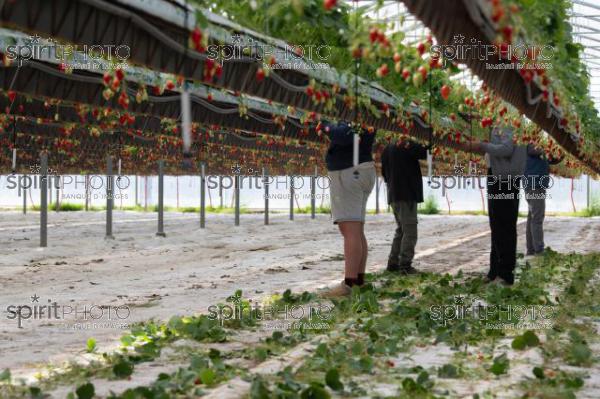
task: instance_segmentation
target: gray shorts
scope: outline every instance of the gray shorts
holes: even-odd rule
[[[358,165],[359,166],[336,171],[329,171],[330,185],[331,209],[334,224],[346,221],[357,221],[364,222],[366,213],[366,204],[369,196],[374,187],[376,179],[376,172],[374,162],[365,162]]]

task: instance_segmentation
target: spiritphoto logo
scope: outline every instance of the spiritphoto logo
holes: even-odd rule
[[[267,322],[264,328],[271,329],[321,329],[329,327],[329,322],[332,318],[333,306],[325,303],[309,304],[293,304],[275,305],[245,302],[246,301],[234,301],[228,304],[224,304],[212,305],[208,307],[208,317],[212,320],[218,320],[222,326],[228,321],[236,320],[240,321],[246,319]]]
[[[43,38],[37,35],[28,37],[25,44],[15,44],[7,46],[5,55],[10,60],[17,62],[18,67],[24,64],[23,63],[32,59],[42,59],[47,58],[52,59],[60,63],[63,68],[80,69],[103,69],[105,62],[111,63],[111,67],[125,69],[128,67],[127,62],[131,54],[130,46],[124,45],[104,44],[84,45],[62,44],[51,38]]]
[[[446,62],[463,62],[467,60],[475,60],[484,61],[495,60],[497,56],[501,61],[509,61],[506,63],[486,63],[486,69],[551,69],[553,65],[549,62],[554,56],[555,48],[548,44],[541,45],[509,44],[485,44],[474,38],[469,42],[465,42],[465,36],[460,35],[455,35],[451,44],[438,44],[432,45],[430,50],[432,58],[442,59]]]
[[[207,46],[207,54],[208,58],[222,64],[227,61],[250,58],[260,61],[264,61],[268,62],[266,66],[271,69],[282,69],[289,63],[304,61],[315,63],[324,63],[330,58],[332,51],[330,45],[291,45],[286,43],[284,47],[257,42],[251,37],[246,38],[239,35],[232,35],[232,43],[228,44],[212,44]],[[277,56],[277,62],[269,62],[274,56]]]
[[[35,189],[39,189],[43,179],[46,179],[48,187],[58,189],[72,188],[75,190],[95,190],[106,189],[106,175],[77,175],[73,176],[69,175],[49,175],[46,177],[38,175],[10,175],[6,177],[6,188],[10,190]],[[128,176],[123,175],[121,176],[113,175],[113,188],[124,190],[130,186],[130,180]]]
[[[428,182],[429,187],[433,190],[442,190],[443,197],[448,190],[457,189],[477,189],[482,190],[488,188],[488,186],[498,186],[500,189],[510,191],[522,189],[526,191],[525,197],[519,194],[519,198],[552,198],[545,191],[553,187],[555,183],[551,175],[531,175],[527,176],[521,175],[510,176],[482,175],[470,175],[432,175]],[[530,194],[528,191],[534,191]]]
[[[445,304],[431,305],[429,311],[431,319],[443,326],[462,320],[477,320],[484,323],[486,329],[525,329],[532,330],[551,329],[556,315],[556,307],[551,305],[507,304],[489,304],[479,298],[469,298],[465,296],[455,296],[452,303]]]
[[[124,322],[131,314],[130,309],[127,305],[111,306],[91,304],[77,305],[63,305],[49,298],[44,301],[39,295],[35,294],[30,297],[30,302],[26,304],[11,304],[6,307],[5,311],[7,320],[15,320],[18,328],[23,328],[24,321],[36,320],[39,321],[45,321],[54,320],[62,322],[61,327],[71,329],[127,328],[129,323]]]

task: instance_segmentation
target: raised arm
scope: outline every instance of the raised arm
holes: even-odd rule
[[[330,139],[333,144],[344,145],[351,145],[353,142],[353,137],[351,129],[349,125],[343,122],[341,122],[336,125],[331,124],[326,126],[325,129]]]
[[[499,157],[509,157],[513,154],[514,146],[512,140],[508,139],[509,140],[504,140],[500,143],[487,143],[481,142],[480,146],[483,151],[491,155]]]
[[[422,145],[418,143],[412,142],[410,145],[410,151],[413,157],[420,160],[428,158],[427,157],[427,147]]]
[[[382,176],[385,182],[387,183],[387,179],[386,172],[389,155],[388,152],[388,146],[386,146],[382,152],[381,159],[381,170]]]

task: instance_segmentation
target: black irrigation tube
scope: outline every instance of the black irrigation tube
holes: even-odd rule
[[[13,90],[19,92],[50,98],[59,98],[67,101],[102,107],[110,107],[116,109],[123,109],[118,105],[116,96],[107,101],[102,97],[102,91],[105,87],[100,76],[81,76],[75,73],[71,74],[64,74],[44,63],[36,61],[28,62],[19,68],[20,72],[16,73],[18,67],[0,67],[0,88],[8,92],[9,84],[14,81]],[[248,119],[240,116],[237,105],[209,101],[201,98],[195,98],[192,104],[192,112],[193,120],[198,120],[208,124],[221,126],[232,129],[254,130],[264,133],[299,138],[309,141],[322,142],[321,138],[317,136],[313,129],[309,129],[310,125],[306,127],[310,134],[304,138],[304,127],[299,128],[300,123],[295,121],[290,117],[286,118],[284,131],[272,120],[272,116],[260,110],[249,109]],[[177,120],[180,115],[179,95],[174,91],[163,96],[148,96],[148,100],[139,104],[135,101],[130,101],[128,111],[134,114],[143,114],[154,115],[160,118],[165,117]],[[136,93],[132,87],[128,89]]]

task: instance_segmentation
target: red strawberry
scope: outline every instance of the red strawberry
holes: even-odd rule
[[[443,99],[446,100],[448,99],[451,91],[451,88],[447,85],[443,85],[440,91],[440,93]]]
[[[512,42],[513,29],[509,24],[502,29],[502,33],[504,38],[507,42]]]
[[[8,94],[8,97],[11,103],[14,102],[17,94],[15,91],[10,90],[7,94]]]
[[[502,8],[498,7],[494,9],[492,16],[492,21],[496,23],[497,23],[502,19],[504,15],[504,11]]]
[[[116,78],[112,81],[111,87],[113,91],[118,91],[118,90],[120,86],[120,80]]]
[[[409,79],[411,74],[409,69],[408,68],[404,68],[402,71],[402,77],[404,80],[408,80]]]
[[[261,82],[265,77],[265,70],[264,72],[263,68],[259,68],[256,73],[256,78],[258,82]]]
[[[369,38],[371,43],[373,43],[378,40],[379,35],[378,30],[377,28],[371,28],[369,32]]]
[[[112,76],[107,72],[103,74],[103,81],[105,85],[105,86],[109,86],[112,80]]]
[[[332,8],[336,6],[337,0],[324,0],[323,3],[324,8],[328,11],[332,9]]]
[[[198,44],[201,42],[202,38],[202,32],[199,27],[195,27],[191,35],[191,38],[194,44]]]
[[[381,78],[381,77],[385,77],[389,72],[389,68],[387,64],[382,64],[376,71],[376,75]]]

